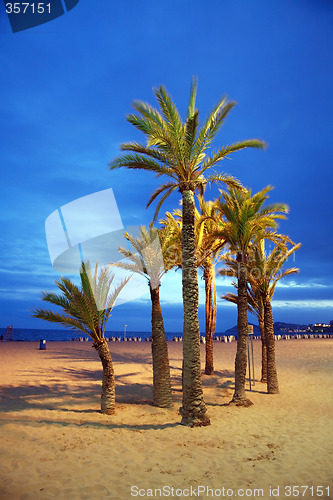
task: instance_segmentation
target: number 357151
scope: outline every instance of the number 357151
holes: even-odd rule
[[[13,14],[37,13],[35,14],[51,13],[51,5],[49,2],[48,4],[44,3],[17,2],[15,3],[6,3],[6,12],[9,14],[15,13]]]

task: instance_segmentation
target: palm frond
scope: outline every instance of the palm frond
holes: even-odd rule
[[[218,164],[219,162],[233,153],[249,147],[260,149],[264,149],[266,147],[266,143],[256,139],[248,140],[242,141],[223,147],[216,151],[212,151],[210,155],[202,164],[200,170],[201,172],[205,172],[208,169]]]
[[[206,178],[206,182],[209,183],[215,183],[219,182],[227,185],[227,186],[232,188],[243,189],[243,187],[240,181],[236,178],[235,177],[225,173],[216,173],[210,175]]]
[[[74,330],[78,330],[82,331],[90,336],[92,332],[80,321],[67,315],[62,315],[58,313],[52,311],[35,308],[32,314],[32,317],[45,320],[49,322],[54,323],[61,324]]]
[[[164,119],[157,109],[149,104],[139,100],[133,100],[132,106],[139,114],[150,122],[155,124],[159,130],[162,130],[165,134],[166,130]],[[131,114],[127,117],[132,116]],[[133,115],[136,116],[138,115]]]
[[[33,311],[32,316],[41,319],[54,323],[59,323],[70,328],[83,331],[96,341],[100,341],[104,337],[105,324],[110,315],[114,302],[110,302],[109,295],[113,279],[113,275],[109,272],[109,268],[104,268],[98,273],[98,263],[97,263],[93,274],[88,263],[83,263],[80,270],[81,284],[81,288],[77,287],[69,278],[62,277],[55,282],[62,294],[42,292],[42,298],[43,300],[59,307],[63,310],[63,314],[38,308]],[[129,279],[125,279],[111,294],[112,300],[116,298]]]
[[[146,146],[135,142],[125,143],[121,144],[120,149],[123,151],[131,151],[143,155],[150,156],[165,166],[169,160],[169,156],[165,152],[160,149],[155,148]]]
[[[218,102],[215,106],[210,114],[207,118],[203,126],[200,130],[198,136],[195,146],[194,153],[197,156],[208,148],[221,126],[222,126],[223,122],[229,113],[236,104],[236,102],[227,102],[227,98],[224,96]]]
[[[185,150],[186,154],[186,161],[191,165],[192,156],[192,152],[195,141],[196,136],[199,122],[198,121],[199,112],[195,111],[192,116],[188,117],[185,124],[184,129]],[[203,154],[202,158],[205,156]],[[199,162],[201,159],[199,157]]]
[[[164,174],[169,175],[170,169],[163,168],[163,166],[153,159],[145,156],[141,156],[138,154],[127,154],[112,160],[109,164],[110,171],[117,168],[125,167],[131,169],[140,169]]]
[[[195,107],[197,91],[198,83],[198,79],[194,77],[193,76],[191,86],[189,104],[188,103],[187,114],[187,119],[188,119],[192,118],[195,112]]]
[[[174,192],[179,187],[177,183],[167,183],[162,186],[159,187],[152,195],[149,200],[147,204],[148,208],[152,202],[164,191],[166,192],[163,195],[160,199],[157,205],[154,213],[153,220],[155,222],[157,221],[159,212],[164,202],[172,192]]]

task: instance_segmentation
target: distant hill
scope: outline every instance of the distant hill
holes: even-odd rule
[[[237,325],[225,331],[225,333],[232,335],[237,334]],[[256,335],[260,335],[260,330],[258,325],[255,325],[251,323],[248,323],[248,324],[253,326],[254,330],[254,334]]]
[[[274,325],[274,330],[278,331],[293,330],[307,330],[308,326],[308,325],[297,324],[281,322],[275,322]]]

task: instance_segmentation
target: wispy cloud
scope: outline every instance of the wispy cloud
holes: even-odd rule
[[[292,300],[288,301],[278,300],[273,300],[272,303],[273,308],[292,308],[307,309],[311,308],[312,309],[327,309],[332,308],[332,315],[333,313],[333,300],[327,300]]]

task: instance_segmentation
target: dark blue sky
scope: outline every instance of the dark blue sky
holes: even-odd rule
[[[229,0],[203,1],[171,0],[167,2],[137,1],[119,2],[81,0],[73,10],[48,24],[13,34],[1,2],[0,6],[1,206],[1,327],[12,324],[18,327],[42,328],[50,326],[30,317],[29,311],[40,304],[40,290],[53,290],[57,273],[51,266],[45,236],[44,221],[57,208],[75,199],[108,188],[113,189],[124,226],[149,224],[155,207],[145,210],[147,200],[160,181],[150,174],[125,170],[110,172],[106,164],[118,154],[120,142],[144,139],[125,119],[134,98],[154,103],[152,88],[162,83],[167,87],[184,116],[192,75],[197,76],[199,83],[197,104],[203,119],[223,93],[238,102],[216,139],[215,147],[238,140],[255,137],[264,139],[269,145],[266,151],[244,150],[223,163],[223,170],[236,176],[247,186],[257,191],[268,184],[275,186],[270,199],[290,204],[289,220],[281,224],[281,230],[303,245],[290,265],[300,267],[300,274],[286,281],[277,289],[274,304],[274,320],[307,323],[333,320],[332,143],[333,3],[322,0]],[[116,308],[109,324],[110,329],[122,329],[125,322],[130,330],[149,330],[150,325],[149,295]],[[182,325],[180,275],[172,271],[160,288],[167,331],[181,331]],[[236,323],[236,311],[232,305],[219,301],[217,331],[223,331]],[[169,210],[178,206],[179,194],[172,196],[164,208]],[[230,289],[224,281],[218,281],[219,295]],[[215,197],[217,189],[207,191],[207,197]],[[204,328],[203,309],[201,305],[200,320]]]

